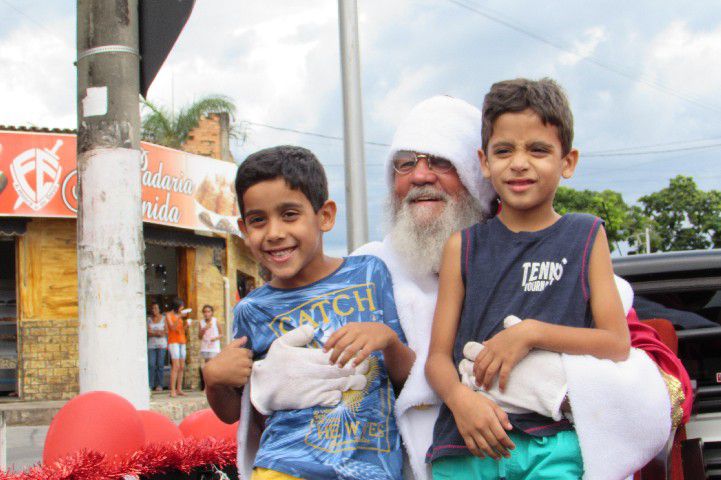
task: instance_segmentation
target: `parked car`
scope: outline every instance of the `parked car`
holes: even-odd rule
[[[641,310],[664,313],[655,316],[671,320],[677,332],[679,343],[679,355],[695,386],[695,397],[691,420],[686,427],[687,439],[700,438],[702,442],[703,465],[709,479],[721,479],[721,249],[700,251],[672,252],[637,255],[614,259],[614,271],[632,284],[636,297],[634,303],[642,320]]]

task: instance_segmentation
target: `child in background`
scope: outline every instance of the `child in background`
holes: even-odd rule
[[[369,357],[369,367],[365,376],[352,375],[363,384],[341,386],[342,398],[317,398],[321,406],[305,409],[272,412],[267,420],[254,465],[253,480],[304,478],[317,480],[350,479],[400,480],[402,464],[401,442],[393,413],[395,398],[391,383],[399,387],[405,380],[416,357],[407,346],[397,318],[389,271],[379,259],[369,256],[334,258],[324,254],[323,235],[333,228],[337,205],[328,198],[327,182],[322,166],[311,152],[300,147],[283,146],[262,150],[251,155],[240,165],[235,181],[241,216],[239,225],[249,249],[258,262],[271,273],[271,281],[248,294],[235,308],[234,337],[247,337],[246,345],[258,357],[265,355],[273,341],[284,333],[301,326],[312,333],[313,339],[310,346],[330,352],[330,364],[320,365],[317,374],[345,383],[349,378],[338,378],[340,369],[347,365],[356,367]],[[251,382],[251,394],[264,386]]]
[[[163,391],[163,371],[165,363],[165,356],[168,344],[167,340],[168,330],[165,316],[161,314],[159,302],[151,302],[151,314],[147,319],[148,351],[148,360],[149,382],[150,390]]]
[[[602,220],[586,214],[557,215],[552,206],[560,178],[571,178],[578,160],[578,151],[572,148],[573,120],[566,96],[558,85],[550,79],[535,81],[519,79],[494,84],[485,98],[483,112],[482,149],[478,152],[484,177],[489,178],[501,199],[502,209],[496,218],[453,235],[446,245],[440,275],[440,286],[426,371],[430,383],[445,403],[439,414],[428,458],[432,463],[434,479],[509,478],[582,478],[583,465],[577,436],[568,420],[557,422],[537,414],[508,415],[491,400],[460,383],[456,367],[463,358],[463,346],[469,341],[483,342],[485,347],[475,360],[476,382],[488,388],[497,378],[502,391],[514,366],[533,348],[572,354],[588,354],[617,361],[627,359],[630,347],[628,327],[614,281],[607,240]],[[524,321],[503,330],[503,319],[514,314]]]
[[[186,349],[187,339],[185,331],[187,319],[187,313],[182,312],[184,306],[184,302],[178,298],[172,300],[171,310],[165,313],[165,316],[168,329],[168,350],[171,360],[170,389],[170,396],[173,397],[185,395],[182,389],[183,376],[187,351]]]
[[[214,310],[211,305],[203,305],[202,310],[203,317],[200,321],[199,330],[199,338],[201,341],[200,353],[204,360],[204,363],[216,356],[221,351],[220,340],[224,336],[218,325],[217,319],[213,316]]]

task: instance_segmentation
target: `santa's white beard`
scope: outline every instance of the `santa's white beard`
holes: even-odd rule
[[[401,258],[405,259],[406,267],[416,274],[438,273],[444,245],[451,235],[484,219],[479,202],[468,193],[463,192],[454,198],[431,187],[418,187],[412,189],[402,201],[391,195],[390,201],[390,221],[389,236],[395,250]],[[434,206],[425,204],[414,205],[413,200],[428,195],[440,197],[446,203],[440,214],[433,214]]]

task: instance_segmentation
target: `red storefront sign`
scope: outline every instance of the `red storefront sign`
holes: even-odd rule
[[[237,232],[238,211],[233,186],[236,168],[234,164],[143,142],[142,189],[142,209],[145,222],[196,230]],[[75,218],[77,211],[77,171],[75,135],[47,133],[0,131],[0,216]]]

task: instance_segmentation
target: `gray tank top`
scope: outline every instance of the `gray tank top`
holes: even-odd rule
[[[484,342],[501,330],[505,316],[514,315],[522,319],[532,318],[549,323],[577,327],[593,327],[589,302],[588,269],[590,254],[598,229],[603,223],[599,218],[586,214],[568,214],[546,229],[533,232],[512,232],[496,217],[483,224],[477,224],[462,232],[461,273],[465,288],[465,296],[453,353],[456,367],[463,358],[462,348],[469,341]],[[451,411],[443,404],[434,429],[434,442],[428,454],[428,461],[447,455],[469,455],[465,443],[458,432]],[[532,435],[543,436],[572,428],[568,421],[555,422],[551,419],[537,414],[508,415],[513,427]]]

